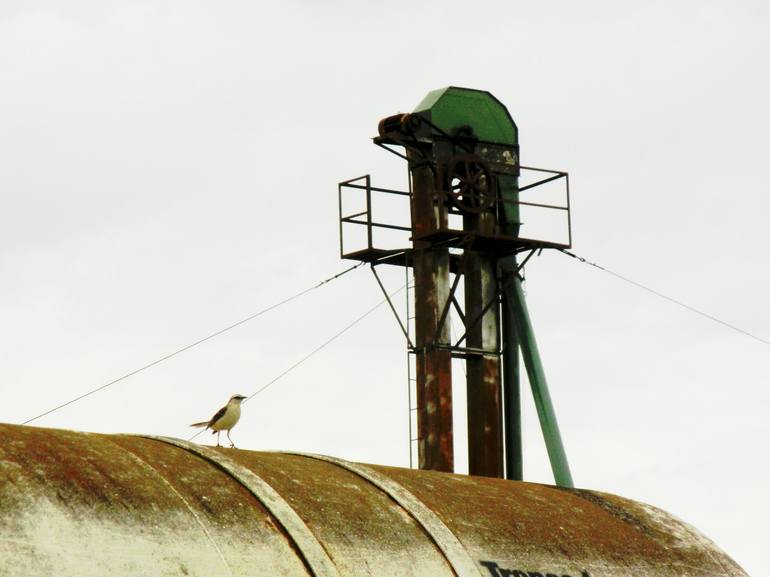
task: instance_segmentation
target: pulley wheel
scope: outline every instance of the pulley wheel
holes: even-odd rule
[[[493,207],[496,199],[491,171],[483,159],[476,155],[467,154],[454,157],[449,163],[447,169],[447,191],[450,202],[460,211],[468,213],[480,213]]]

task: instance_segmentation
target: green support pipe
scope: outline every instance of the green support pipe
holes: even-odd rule
[[[502,314],[501,318],[503,338],[502,360],[503,372],[503,407],[505,430],[505,471],[506,479],[513,480],[523,480],[523,466],[521,420],[520,376],[519,345],[516,328],[514,306],[509,295],[504,291],[502,297]],[[501,277],[504,279],[516,274],[517,266],[515,256],[510,256],[500,260]]]
[[[540,422],[556,485],[564,487],[574,487],[573,482],[549,392],[545,375],[524,296],[521,281],[518,275],[514,273],[512,279],[509,275],[504,283],[506,296],[513,308],[515,326]]]

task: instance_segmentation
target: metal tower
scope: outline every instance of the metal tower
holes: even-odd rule
[[[430,92],[412,113],[393,115],[380,121],[376,144],[406,160],[409,177],[409,192],[373,187],[369,175],[339,183],[341,258],[369,262],[384,292],[375,267],[384,263],[414,268],[415,342],[400,319],[411,354],[415,355],[419,468],[453,472],[452,376],[451,359],[462,358],[466,364],[469,474],[522,479],[521,414],[519,384],[519,350],[525,364],[557,485],[573,485],[521,286],[522,267],[534,253],[546,248],[561,249],[571,247],[568,173],[520,166],[518,130],[506,108],[489,92],[453,87]],[[564,238],[557,240],[522,236],[522,213],[528,210],[550,211],[563,219]],[[377,195],[394,195],[408,202],[409,224],[374,219],[373,204]],[[564,204],[523,200],[522,192],[556,181],[564,182]],[[384,248],[376,242],[375,234],[381,230],[400,231],[409,235],[406,243]],[[365,247],[349,251],[345,232],[352,226],[365,228]],[[453,342],[448,321],[451,309],[462,319],[464,333]],[[531,184],[519,185],[523,169],[543,177]],[[351,195],[360,203],[351,213],[346,207]],[[461,280],[464,299],[458,299]]]

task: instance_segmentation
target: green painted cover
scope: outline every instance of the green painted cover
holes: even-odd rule
[[[517,128],[506,107],[490,93],[485,91],[451,86],[432,91],[419,103],[414,112],[428,117],[431,122],[449,134],[463,127],[471,126],[476,137],[481,140],[503,144],[518,144]]]

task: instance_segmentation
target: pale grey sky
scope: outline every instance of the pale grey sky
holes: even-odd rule
[[[429,90],[451,84],[489,90],[507,105],[519,127],[523,163],[568,170],[572,187],[575,252],[769,340],[770,187],[766,173],[770,151],[770,11],[764,2],[301,2],[3,1],[0,10],[0,421],[20,422],[282,299],[348,266],[338,258],[336,182],[368,172],[384,186],[405,186],[403,164],[370,143],[380,117],[412,109]],[[544,253],[528,266],[527,295],[576,484],[656,504],[695,525],[756,576],[767,566],[770,469],[770,348],[560,255]],[[137,432],[189,437],[188,423],[206,418],[233,393],[251,394],[381,299],[371,274],[362,269],[229,333],[36,422],[42,426],[109,432]],[[401,466],[408,464],[405,353],[400,332],[384,307],[249,403],[233,436],[242,448],[303,450]],[[531,404],[526,417],[527,479],[551,480]],[[388,281],[399,287],[402,271],[392,271]]]

